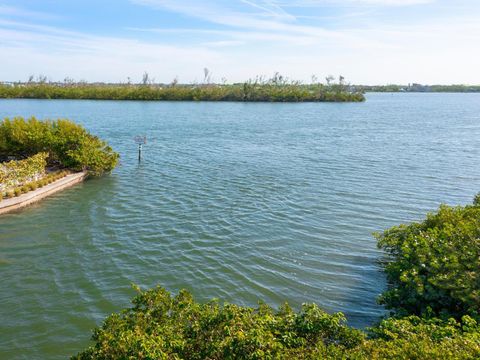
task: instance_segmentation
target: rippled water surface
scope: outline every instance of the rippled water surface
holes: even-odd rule
[[[275,306],[287,301],[297,308],[304,302],[316,302],[329,311],[344,311],[353,325],[362,327],[373,323],[384,311],[374,301],[386,284],[377,264],[380,254],[371,233],[399,223],[418,219],[441,203],[465,204],[480,190],[480,95],[470,94],[368,94],[366,104],[273,104],[18,100],[0,100],[0,118],[15,115],[73,119],[107,140],[121,155],[121,164],[110,176],[90,181],[56,195],[21,212],[0,217],[0,359],[65,358],[88,346],[91,329],[108,314],[127,306],[134,293],[131,282],[147,288],[160,284],[172,291],[187,287],[201,301],[213,298],[254,306],[259,298]],[[132,139],[135,134],[146,134],[149,139],[142,164],[138,164],[135,144]]]

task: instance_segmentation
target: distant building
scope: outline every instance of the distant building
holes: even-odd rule
[[[409,84],[409,86],[407,89],[407,91],[414,92],[430,92],[431,90],[430,86],[416,83],[411,83],[413,84]]]

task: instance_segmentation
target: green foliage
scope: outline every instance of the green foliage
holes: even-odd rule
[[[477,193],[474,198],[473,203],[474,206],[480,206],[480,193]]]
[[[20,84],[13,86],[0,85],[0,98],[68,99],[123,100],[145,100],[188,101],[244,101],[255,102],[259,101],[270,102],[313,102],[330,101],[337,102],[352,101],[356,102],[366,100],[361,92],[351,91],[343,84],[333,84],[328,86],[320,84],[303,85],[298,82],[285,80],[282,76],[278,75],[272,79],[266,80],[259,78],[241,84],[227,85],[212,84],[163,86],[159,85],[110,85],[76,84],[48,84],[44,83]]]
[[[216,300],[206,304],[196,303],[190,294],[184,291],[173,297],[164,289],[159,287],[139,294],[133,301],[133,307],[108,317],[101,328],[95,329],[93,337],[93,345],[73,358],[78,360],[95,359],[358,359],[477,359],[480,355],[480,325],[471,317],[465,316],[459,321],[453,320],[425,319],[414,316],[385,319],[366,333],[346,326],[344,316],[340,313],[329,315],[313,304],[304,305],[297,314],[287,304],[276,311],[263,304],[256,309],[228,304],[220,306]]]
[[[440,92],[463,93],[475,93],[480,92],[480,85],[463,85],[459,84],[455,85],[422,85],[418,84],[402,85],[390,84],[388,85],[365,85],[357,86],[358,90],[369,92]]]
[[[0,163],[0,191],[4,190],[7,188],[24,184],[26,182],[41,176],[44,174],[48,153],[42,152],[23,160]]]
[[[266,305],[262,304],[256,309],[229,304],[220,305],[215,301],[204,304],[197,303],[187,291],[182,291],[174,298],[164,288],[157,288],[139,294],[133,301],[134,306],[120,314],[114,314],[107,318],[101,328],[95,330],[93,337],[94,345],[76,357],[78,359],[245,359],[270,359],[281,358],[287,354],[301,353],[308,354],[318,350],[319,346],[323,349],[333,345],[341,351],[358,346],[363,340],[363,334],[359,331],[346,326],[344,316],[340,313],[329,315],[314,305],[305,305],[299,313],[295,313],[286,305],[276,312]]]
[[[442,205],[436,213],[429,214],[423,222],[397,226],[377,235],[379,247],[385,250],[389,256],[385,269],[390,288],[382,295],[381,300],[388,308],[396,310],[400,314],[432,315],[451,316],[459,319],[464,315],[478,316],[480,308],[480,208],[477,197],[473,206],[453,207]]]
[[[30,191],[33,191],[44,186],[62,178],[66,176],[70,173],[68,170],[58,170],[56,171],[50,172],[42,177],[40,180],[28,182],[23,184],[22,186],[18,187],[13,190],[8,190],[4,193],[0,190],[0,202],[4,197],[9,198],[16,196],[20,196],[22,193],[26,193]]]
[[[423,359],[427,360],[434,359],[480,359],[480,327],[476,321],[470,317],[464,316],[461,321],[450,319],[444,321],[437,318],[429,319],[424,319],[414,316],[410,316],[402,319],[391,318],[384,320],[374,328],[370,329],[370,339],[357,349],[354,356],[347,356],[347,358],[360,359]]]
[[[48,161],[49,165],[65,167],[76,171],[87,170],[95,176],[112,170],[118,162],[118,155],[103,141],[92,135],[82,127],[68,120],[61,119],[54,121],[40,121],[33,117],[26,120],[18,116],[12,120],[7,118],[0,122],[0,159],[12,156],[19,158],[24,158],[42,152],[48,153]]]

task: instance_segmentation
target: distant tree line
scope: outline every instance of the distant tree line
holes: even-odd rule
[[[128,100],[157,100],[180,101],[229,101],[262,102],[356,102],[365,100],[362,92],[346,83],[343,76],[338,76],[338,81],[332,76],[327,77],[325,85],[319,82],[307,84],[292,80],[276,72],[270,79],[260,76],[241,83],[227,84],[224,78],[220,84],[212,82],[212,73],[205,67],[203,83],[180,84],[177,77],[170,84],[156,84],[149,74],[145,72],[140,83],[132,84],[129,78],[128,83],[115,84],[76,82],[67,77],[63,82],[49,82],[46,77],[30,78],[28,82],[4,83],[0,85],[0,98],[68,99]]]
[[[366,92],[442,92],[465,93],[469,93],[480,92],[480,85],[460,85],[462,84],[454,85],[425,85],[414,83],[413,84],[403,85],[392,84],[388,85],[375,85],[371,86],[367,85],[361,85],[355,86],[359,91]]]

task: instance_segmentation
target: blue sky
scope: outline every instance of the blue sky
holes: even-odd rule
[[[344,76],[352,83],[375,84],[398,83],[480,83],[480,0],[474,0],[192,0],[0,0],[0,81],[26,80],[30,74],[43,74],[54,80],[63,80],[66,76],[77,80],[100,81],[139,81],[145,70],[159,82],[169,82],[176,77],[182,82],[202,81],[205,66],[211,71],[214,81],[240,81],[260,75],[272,75],[276,70],[291,78],[307,81],[314,75],[321,79],[330,74]]]

